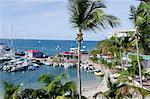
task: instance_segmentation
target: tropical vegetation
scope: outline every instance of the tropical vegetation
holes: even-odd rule
[[[5,95],[4,93],[4,99],[16,99],[17,97],[19,86],[20,85],[16,85],[6,82],[4,82],[4,91]]]
[[[132,20],[134,26],[135,32],[130,32],[124,37],[116,37],[114,36],[109,39],[103,40],[98,43],[95,49],[91,51],[91,55],[92,55],[91,59],[93,62],[100,63],[109,68],[113,69],[119,76],[116,82],[113,82],[113,76],[112,78],[108,76],[107,84],[108,90],[104,92],[98,92],[92,97],[96,98],[100,96],[108,99],[112,99],[133,98],[134,95],[141,96],[142,98],[150,94],[149,90],[142,86],[144,81],[150,78],[150,73],[146,72],[146,71],[141,63],[143,60],[139,55],[140,53],[145,54],[150,54],[150,4],[149,0],[142,0],[138,7],[130,6],[130,17],[128,18]],[[51,75],[47,74],[43,74],[38,80],[44,87],[38,89],[28,88],[24,88],[19,85],[15,85],[7,82],[4,83],[4,88],[5,92],[4,97],[6,99],[38,99],[36,98],[45,99],[82,99],[81,90],[81,79],[80,68],[81,62],[80,57],[81,42],[83,39],[83,33],[86,31],[95,31],[104,29],[107,27],[116,27],[119,23],[119,19],[114,16],[106,14],[103,10],[107,7],[102,0],[69,0],[68,7],[70,14],[70,21],[73,25],[74,28],[77,28],[77,38],[76,38],[78,46],[78,93],[76,89],[77,88],[75,83],[71,81],[66,81],[69,77],[64,73],[55,77]],[[136,81],[138,84],[139,77],[141,86],[137,86]],[[108,54],[113,57],[106,58],[102,56],[108,56]],[[116,68],[117,66],[121,66],[121,70]],[[99,57],[96,55],[100,55]]]
[[[73,25],[75,29],[76,27],[78,31],[76,41],[77,39],[78,49],[78,85],[79,99],[81,99],[81,82],[80,65],[81,62],[80,57],[81,42],[83,39],[83,32],[88,31],[92,31],[96,32],[96,29],[100,30],[104,29],[109,26],[114,27],[117,25],[118,25],[119,21],[118,18],[117,18],[114,16],[106,14],[103,9],[107,8],[106,7],[106,6],[102,0],[69,0],[68,7],[70,14],[70,21]]]
[[[143,97],[143,96],[145,97],[149,95],[150,95],[150,91],[146,89],[141,88],[130,84],[126,82],[123,82],[125,83],[118,81],[120,82],[112,82],[110,78],[111,77],[108,77],[107,84],[108,90],[104,92],[99,92],[94,95],[93,98],[96,99],[98,98],[99,99],[98,97],[101,97],[103,99],[123,99],[123,98],[127,99],[132,98],[130,99],[134,98],[138,96],[139,99],[139,96]]]
[[[131,15],[130,13],[130,18],[135,26],[137,27],[137,30],[140,35],[139,34],[140,38],[140,41],[139,41],[141,45],[144,49],[145,54],[150,54],[150,38],[149,40],[150,36],[150,23],[149,25],[150,21],[150,2],[148,2],[150,0],[146,0],[144,1],[148,1],[146,2],[142,1],[138,7],[131,6],[130,9]]]
[[[71,81],[65,81],[68,79],[68,75],[64,73],[62,74],[61,74],[56,77],[53,76],[49,74],[44,74],[40,76],[38,80],[39,82],[39,83],[43,84],[43,87],[39,89],[27,88],[24,89],[23,87],[19,85],[15,85],[7,82],[4,83],[4,91],[5,89],[4,99],[38,99],[36,98],[41,99],[77,99],[78,95],[76,90],[76,86],[75,82]],[[85,97],[82,98],[85,99]]]
[[[136,95],[140,95],[142,99],[144,99],[145,95],[149,95],[150,94],[148,89],[147,89],[143,86],[143,82],[148,82],[149,77],[150,73],[146,72],[148,70],[145,70],[142,63],[143,59],[140,56],[140,54],[150,54],[150,41],[149,37],[150,35],[150,30],[149,32],[150,26],[150,4],[149,0],[143,0],[141,2],[137,8],[132,6],[130,8],[130,16],[129,18],[133,23],[135,31],[133,32],[128,32],[127,36],[121,37],[115,37],[115,36],[105,40],[98,42],[96,49],[95,49],[91,51],[92,59],[91,59],[94,63],[93,59],[96,59],[96,63],[100,63],[109,68],[114,69],[116,74],[118,74],[117,82],[112,82],[112,84],[109,77],[108,80],[108,86],[109,90],[105,92],[101,92],[97,93],[94,97],[97,97],[99,95],[104,97],[108,99],[111,98],[116,99],[129,98],[133,98],[133,93],[139,93]],[[108,56],[108,52],[110,52],[112,57],[111,58],[109,57]],[[121,72],[120,69],[116,66],[121,66]],[[140,81],[139,86],[137,83]],[[98,57],[97,59],[97,55],[101,55]],[[93,56],[93,54],[93,51],[95,52]],[[132,93],[130,88],[132,88]],[[103,57],[106,56],[108,57]],[[123,58],[126,57],[125,59]],[[115,78],[110,78],[113,79]]]

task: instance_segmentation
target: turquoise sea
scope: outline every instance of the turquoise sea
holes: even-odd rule
[[[29,71],[27,70],[23,72],[24,71],[19,72],[9,73],[4,71],[0,71],[0,94],[2,97],[3,93],[3,81],[6,81],[14,83],[19,84],[22,82],[23,82],[25,87],[39,88],[40,86],[40,85],[37,81],[37,80],[41,74],[47,73],[52,74],[55,76],[64,72],[66,72],[69,74],[70,80],[77,82],[77,75],[76,68],[65,69],[62,67],[56,67],[42,66],[33,71]],[[23,51],[31,49],[37,49],[42,51],[46,54],[51,55],[53,55],[61,51],[66,51],[70,49],[70,47],[76,47],[76,41],[62,40],[13,40],[13,43],[12,43],[8,40],[0,40],[0,41],[5,42],[11,46],[12,46],[17,50]],[[91,83],[98,84],[101,82],[102,78],[100,77],[96,77],[94,74],[85,72],[86,71],[81,71],[82,77],[82,83],[83,87],[87,85],[90,85]],[[82,46],[83,46],[87,49],[85,50],[90,50],[94,48],[96,45],[97,41],[86,41],[82,42]],[[58,47],[59,45],[59,49]]]

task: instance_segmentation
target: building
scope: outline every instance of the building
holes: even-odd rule
[[[88,54],[81,54],[81,60],[82,62],[86,62],[89,61],[90,57],[90,55]]]
[[[118,30],[120,29],[116,30],[112,31],[114,32],[108,33],[107,32],[108,36],[107,38],[109,39],[113,36],[120,37],[126,37],[129,32],[134,32],[135,30],[134,29],[126,30]]]
[[[65,52],[60,52],[59,55],[61,57],[61,61],[62,60],[66,62],[77,62],[77,54],[75,54],[72,52],[67,51]]]
[[[63,60],[63,61],[70,62],[77,62],[78,56],[78,54],[71,51],[67,51],[69,52],[60,52],[59,54]],[[88,53],[81,53],[81,61],[84,62],[89,60],[90,56]]]
[[[27,50],[25,53],[27,57],[34,58],[42,58],[43,57],[43,53],[38,50]]]

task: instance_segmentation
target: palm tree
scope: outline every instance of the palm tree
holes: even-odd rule
[[[48,74],[41,75],[38,81],[42,82],[43,84],[44,82],[45,87],[44,85],[44,89],[48,94],[50,99],[55,99],[57,97],[59,99],[58,97],[66,97],[75,98],[73,97],[77,96],[76,87],[76,85],[73,81],[65,82],[66,83],[62,82],[63,77],[64,78],[66,79],[68,78],[67,74],[63,73],[63,74],[56,76],[58,77],[52,78],[54,77]]]
[[[76,41],[77,39],[78,49],[78,85],[79,99],[81,99],[81,83],[80,66],[81,61],[80,58],[81,58],[80,54],[81,42],[83,39],[83,31],[87,31],[91,30],[95,32],[95,29],[97,29],[101,30],[101,27],[104,28],[107,26],[115,27],[118,23],[118,19],[115,17],[111,15],[108,15],[104,13],[103,8],[107,8],[106,7],[102,1],[103,0],[69,0],[68,8],[70,12],[70,18],[71,24],[72,22],[75,29],[76,27],[78,31]]]
[[[126,37],[114,38],[113,41],[112,45],[114,46],[114,44],[117,48],[116,52],[117,51],[121,54],[121,53],[122,51],[125,55],[126,59],[126,66],[128,66],[128,52],[130,52],[134,50],[134,45],[135,45],[132,39],[131,40],[131,35],[129,32]],[[121,62],[121,58],[123,57],[120,57],[120,60]],[[121,55],[119,55],[121,56],[123,55]],[[122,65],[123,67],[123,64]]]
[[[130,20],[131,18],[134,24],[137,28],[137,30],[140,34],[141,35],[140,44],[141,42],[143,49],[144,47],[145,54],[150,54],[149,47],[150,49],[150,43],[149,39],[150,35],[150,27],[149,22],[150,24],[150,17],[149,19],[150,15],[150,2],[141,2],[139,6],[136,8],[133,6],[130,7],[131,11]]]
[[[4,99],[16,99],[18,94],[19,85],[15,85],[7,82],[4,82],[4,91],[5,95],[4,93]]]
[[[137,26],[135,29],[135,40],[137,53],[137,58],[139,70],[139,74],[141,87],[143,87],[142,76],[141,65],[139,57],[139,48],[138,43],[139,35],[137,31]]]
[[[95,99],[99,96],[102,96],[103,98],[110,99],[117,99],[128,98],[132,98],[132,93],[134,93],[134,92],[138,94],[139,95],[145,96],[150,95],[150,91],[146,89],[134,86],[130,84],[121,82],[117,82],[113,83],[110,79],[110,77],[108,77],[107,86],[107,87],[110,89],[105,92],[100,92],[96,93],[93,97]]]
[[[58,76],[54,78],[54,77],[48,74],[44,74],[39,77],[38,81],[43,83],[43,85],[44,85],[42,89],[35,89],[29,88],[23,89],[25,88],[20,88],[19,85],[9,84],[11,83],[5,82],[4,83],[4,91],[5,89],[4,99],[56,99],[54,98],[60,99],[58,98],[63,99],[77,99],[78,95],[76,90],[76,86],[75,82],[71,81],[67,81],[64,79],[68,79],[68,75],[64,73],[60,75],[58,75]],[[83,99],[86,99],[84,96]],[[66,81],[63,81],[64,80]]]
[[[137,7],[139,8],[136,8],[133,6],[130,7],[130,13],[131,11],[130,18],[133,22],[135,27],[135,34],[134,32],[136,47],[137,53],[137,57],[139,69],[140,83],[142,88],[143,84],[142,83],[142,78],[141,69],[139,57],[139,47],[138,42],[140,37],[142,37],[142,42],[145,38],[146,40],[145,36],[146,35],[142,33],[145,31],[145,27],[146,27],[147,30],[149,30],[150,26],[148,23],[150,22],[149,16],[150,14],[150,3],[148,2],[141,2],[139,6]],[[143,43],[146,43],[142,45],[144,45],[147,43],[145,42]],[[143,25],[146,26],[144,27],[143,26]],[[144,0],[146,1],[148,0]]]
[[[100,96],[105,99],[105,98],[110,99],[121,99],[125,97],[127,94],[128,93],[123,93],[126,94],[126,95],[120,95],[124,92],[127,92],[124,90],[118,90],[123,87],[124,87],[124,84],[121,84],[118,82],[113,83],[110,79],[110,77],[108,77],[107,83],[107,87],[110,89],[105,92],[100,92],[96,93],[93,97],[95,99],[99,96]]]

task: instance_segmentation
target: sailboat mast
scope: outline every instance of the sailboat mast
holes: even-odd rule
[[[11,38],[10,36],[11,44],[12,49],[14,47],[13,40],[14,29],[13,28],[13,24],[11,24]]]
[[[2,35],[3,43],[6,43],[4,36],[5,37],[4,33],[5,35],[4,31],[5,33],[4,28],[4,23],[2,26]]]

